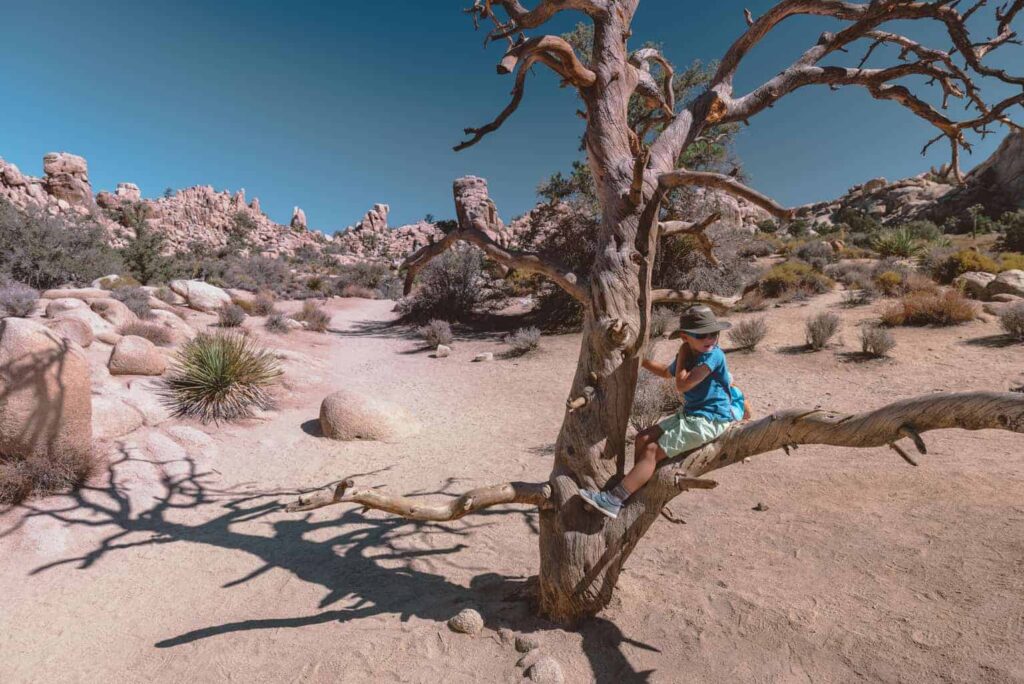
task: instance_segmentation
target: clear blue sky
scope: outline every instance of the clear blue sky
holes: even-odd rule
[[[87,157],[94,189],[112,189],[120,181],[136,182],[147,197],[164,190],[208,183],[218,189],[245,189],[276,222],[288,222],[293,204],[304,208],[313,227],[332,232],[353,223],[376,201],[392,205],[391,225],[414,221],[429,212],[439,218],[452,216],[451,180],[470,173],[486,177],[502,215],[507,219],[532,207],[538,181],[575,160],[581,126],[574,96],[540,68],[529,80],[524,103],[503,128],[466,152],[452,152],[464,126],[487,123],[507,102],[512,77],[494,74],[501,46],[482,47],[482,36],[461,11],[469,0],[365,2],[151,1],[138,3],[0,0],[0,45],[4,45],[0,84],[0,156],[39,176],[44,152],[65,150]],[[754,186],[790,205],[829,198],[872,176],[908,176],[946,160],[948,148],[937,144],[926,159],[918,152],[932,130],[895,104],[875,101],[858,88],[834,92],[820,88],[793,94],[744,129],[736,146]],[[657,40],[677,65],[718,58],[744,27],[741,8],[748,6],[757,14],[772,3],[766,0],[699,2],[644,0],[634,25],[633,45]],[[808,46],[828,24],[798,18],[749,56],[737,82],[740,91],[775,74]],[[968,168],[992,152],[1003,132],[982,141],[964,164]],[[580,17],[567,13],[549,32],[567,31]],[[1009,45],[1004,60],[1021,62],[1021,49]]]

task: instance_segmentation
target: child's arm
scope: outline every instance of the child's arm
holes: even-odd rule
[[[669,371],[669,364],[662,364],[650,359],[645,358],[642,362],[642,367],[656,375],[663,378],[670,378],[673,376]]]
[[[710,368],[705,364],[701,364],[686,372],[683,363],[677,363],[677,373],[675,378],[677,391],[682,394],[697,386],[710,375]]]

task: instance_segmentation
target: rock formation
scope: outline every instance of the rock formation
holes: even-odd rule
[[[400,260],[407,255],[428,244],[443,237],[443,233],[432,224],[425,221],[409,224],[390,230],[387,221],[390,209],[388,205],[377,203],[366,213],[361,221],[334,236],[334,242],[342,254],[363,259]]]

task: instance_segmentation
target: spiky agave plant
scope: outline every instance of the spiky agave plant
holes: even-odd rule
[[[177,417],[193,417],[205,422],[229,421],[252,416],[254,408],[267,409],[274,404],[269,388],[282,373],[276,358],[252,339],[235,332],[219,332],[214,334],[201,333],[183,346],[176,356],[166,380],[165,401]]]

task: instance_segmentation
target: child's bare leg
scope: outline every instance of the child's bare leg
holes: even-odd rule
[[[620,485],[631,495],[638,490],[653,476],[657,463],[668,456],[659,446],[658,441],[662,434],[661,428],[655,426],[638,434],[635,443],[635,451],[634,466],[625,476]]]

